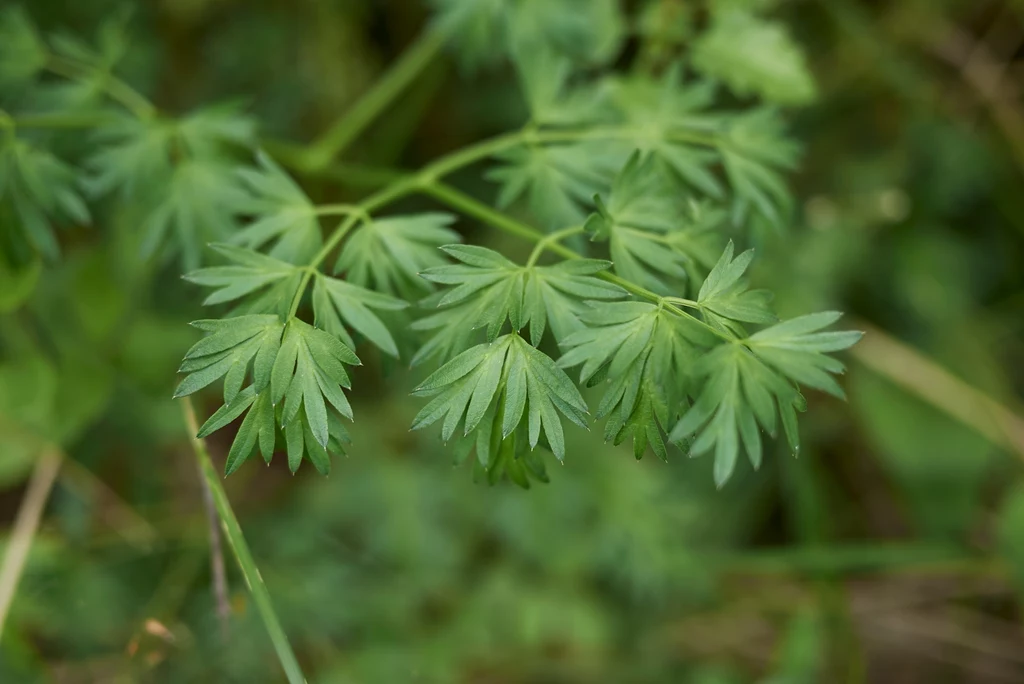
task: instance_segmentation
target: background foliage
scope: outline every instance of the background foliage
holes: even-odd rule
[[[44,439],[67,454],[0,642],[0,681],[281,681],[259,612],[229,557],[228,633],[223,634],[211,581],[207,516],[181,407],[169,400],[181,359],[199,336],[182,322],[202,317],[197,287],[178,275],[203,261],[205,243],[232,235],[280,260],[320,244],[309,206],[351,202],[367,195],[390,166],[415,169],[458,147],[520,125],[528,111],[544,123],[581,115],[549,63],[516,72],[504,58],[529,37],[587,70],[623,50],[620,67],[680,76],[664,66],[682,47],[691,71],[716,80],[727,103],[742,108],[759,98],[778,107],[803,151],[760,145],[761,162],[793,167],[794,205],[742,157],[724,159],[728,181],[754,210],[740,246],[759,248],[750,279],[776,292],[774,307],[784,317],[831,309],[847,310],[867,333],[842,381],[850,403],[810,391],[798,459],[772,441],[758,473],[743,467],[717,492],[709,458],[635,459],[595,434],[566,429],[566,465],[548,468],[551,483],[529,489],[472,483],[433,433],[406,431],[426,402],[406,396],[424,378],[390,359],[412,354],[371,320],[405,325],[392,299],[369,299],[354,313],[325,306],[338,330],[356,330],[364,365],[350,369],[358,419],[329,479],[306,467],[293,477],[280,457],[267,469],[248,464],[225,482],[281,621],[310,682],[635,682],[1018,681],[1021,677],[1019,591],[1024,580],[1024,491],[1020,487],[1021,299],[1024,137],[1017,74],[1024,10],[1012,2],[909,2],[577,1],[298,2],[207,0],[131,5],[35,1],[25,9],[42,31],[89,38],[50,40],[59,55],[116,71],[178,120],[143,130],[127,115],[103,128],[101,155],[89,131],[30,130],[1,161],[40,181],[7,191],[0,220],[32,229],[0,267],[0,507],[14,519]],[[422,285],[417,269],[448,286],[452,274],[433,248],[459,236],[525,262],[529,247],[468,218],[453,224],[426,198],[409,198],[400,207],[415,223],[376,221],[342,253],[354,283],[409,299]],[[458,27],[456,46],[436,58],[361,136],[348,140],[340,167],[309,152],[294,160],[301,190],[268,157],[226,186],[252,140],[311,140],[331,127],[411,44],[431,19]],[[546,228],[584,220],[602,150],[580,149],[546,163],[545,183],[526,173],[537,153],[509,152],[487,179],[475,170],[457,172],[452,183]],[[619,177],[587,231],[606,238],[617,266],[633,262],[655,291],[674,269],[632,240],[614,244],[614,226],[630,210],[628,179]],[[687,118],[695,102],[664,98],[656,84],[630,78],[616,92],[630,122],[645,126]],[[108,83],[54,78],[34,94],[33,109],[91,112]],[[15,85],[43,59],[23,26],[2,35],[0,81]],[[675,144],[648,150],[709,195],[720,181],[689,166]],[[416,250],[412,270],[358,258],[389,239]],[[230,466],[235,424],[207,440],[217,466]],[[240,273],[208,270],[192,281],[229,289]],[[697,242],[692,258],[706,274],[722,252]],[[246,205],[247,232],[209,233],[236,220],[239,203]],[[58,158],[80,160],[90,179],[84,187]],[[203,418],[220,405],[213,391],[195,402]],[[28,194],[45,210],[40,216],[14,198]],[[747,134],[769,129],[764,117]]]

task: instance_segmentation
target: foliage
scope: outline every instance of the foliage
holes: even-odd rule
[[[0,10],[0,499],[10,518],[32,506],[40,455],[62,452],[61,467],[8,613],[0,586],[0,681],[446,682],[863,682],[896,670],[907,682],[1013,680],[1022,564],[1019,462],[1010,457],[1021,381],[1019,160],[1011,98],[987,98],[972,80],[995,55],[993,91],[1012,93],[1014,9],[974,3],[779,2],[775,0],[441,0],[143,3],[118,13],[116,0],[76,3],[36,0]],[[209,487],[228,564],[226,597],[219,597],[202,491]],[[0,544],[0,575],[25,537],[20,523]]]
[[[106,93],[125,108],[100,120],[87,158],[85,184],[94,199],[114,194],[139,206],[140,257],[180,255],[190,283],[213,289],[205,305],[234,304],[227,317],[195,324],[209,335],[187,352],[176,396],[189,395],[224,377],[223,405],[200,432],[205,436],[243,416],[225,467],[232,473],[256,447],[269,462],[281,429],[292,469],[306,456],[323,473],[346,439],[339,417],[352,418],[345,365],[359,362],[353,351],[363,338],[391,357],[400,357],[401,311],[427,291],[421,280],[450,287],[419,303],[430,312],[411,327],[429,333],[411,363],[446,362],[417,392],[435,396],[414,423],[418,428],[445,418],[442,436],[447,442],[465,414],[464,437],[476,436],[476,456],[484,470],[503,470],[523,485],[525,470],[508,465],[527,457],[534,474],[544,476],[531,452],[541,443],[564,459],[563,432],[555,410],[586,428],[587,404],[558,366],[583,365],[581,383],[605,377],[613,384],[596,415],[608,418],[606,435],[617,443],[632,435],[637,459],[649,446],[667,459],[663,432],[685,412],[673,435],[682,442],[718,404],[712,426],[696,440],[694,454],[716,443],[716,482],[723,485],[735,461],[735,420],[756,466],[761,458],[754,413],[767,432],[775,430],[763,400],[768,365],[782,374],[770,384],[791,431],[796,383],[836,391],[826,374],[842,367],[819,352],[844,350],[856,337],[840,335],[820,349],[777,336],[803,319],[748,335],[744,325],[774,323],[766,291],[748,290],[742,278],[753,252],[734,258],[731,241],[692,302],[686,298],[722,242],[724,184],[713,166],[720,163],[733,190],[733,222],[744,224],[747,206],[780,223],[790,199],[778,171],[793,163],[793,148],[770,110],[733,114],[714,111],[715,91],[709,82],[684,83],[678,63],[658,78],[620,74],[608,66],[617,55],[622,22],[616,3],[447,0],[439,5],[438,30],[455,36],[468,61],[480,65],[504,55],[516,65],[533,120],[510,142],[447,156],[452,168],[493,155],[500,164],[488,176],[502,185],[497,208],[512,208],[522,197],[551,237],[540,237],[525,267],[481,246],[452,244],[451,218],[444,214],[376,215],[379,208],[409,192],[400,182],[357,205],[320,206],[264,151],[248,166],[238,152],[255,145],[255,125],[233,106],[202,107],[180,117],[165,117],[121,81]],[[58,254],[49,216],[90,221],[72,166],[19,138],[16,110],[7,116],[8,139],[0,188],[23,225],[21,240],[49,259]],[[742,89],[744,77],[720,64],[720,32],[750,37],[751,48],[778,39],[776,29],[734,12],[725,12],[695,49],[697,67]],[[52,39],[57,59],[74,61],[76,73],[111,72],[124,51],[108,37],[98,53],[79,41]],[[609,261],[581,257],[560,242],[581,230],[608,244]],[[768,97],[788,100],[806,84],[785,87],[753,75]],[[569,351],[558,363],[539,347],[547,330]],[[207,242],[227,263],[193,271]],[[342,224],[324,241],[318,216],[342,214]],[[22,58],[39,49],[31,32],[12,48]],[[340,243],[334,277],[319,268]],[[546,251],[570,258],[548,266],[538,263]],[[25,15],[11,14],[6,23],[20,34]],[[782,61],[796,59],[771,43],[765,49]],[[303,320],[308,295],[315,327]],[[584,80],[580,67],[604,69]],[[744,354],[764,360],[760,366],[742,362]],[[793,351],[800,343],[815,353]]]

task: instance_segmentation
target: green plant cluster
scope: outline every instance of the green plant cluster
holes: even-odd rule
[[[615,2],[448,1],[440,3],[434,28],[473,69],[507,57],[517,71],[530,116],[521,129],[452,152],[351,205],[318,205],[260,146],[255,123],[235,108],[221,105],[173,116],[160,111],[114,75],[127,43],[114,24],[104,28],[95,47],[64,36],[44,38],[19,11],[5,11],[0,29],[4,100],[1,190],[5,214],[4,255],[11,269],[30,278],[36,261],[59,259],[57,226],[82,226],[101,223],[104,200],[136,206],[140,257],[178,260],[188,281],[212,290],[204,304],[232,306],[219,318],[193,324],[209,334],[186,353],[176,397],[187,396],[223,379],[223,406],[199,429],[201,438],[244,416],[227,461],[230,474],[258,449],[267,461],[282,444],[294,471],[305,457],[325,475],[348,439],[342,419],[352,420],[346,365],[360,365],[356,351],[364,342],[395,358],[400,346],[416,348],[410,362],[434,371],[415,392],[432,398],[413,423],[416,429],[443,420],[442,439],[458,438],[458,459],[475,452],[476,469],[493,481],[505,474],[522,485],[548,478],[538,445],[564,460],[563,418],[587,429],[592,411],[566,370],[579,368],[579,385],[607,387],[594,413],[611,442],[632,441],[637,459],[648,449],[667,459],[667,441],[695,455],[713,451],[717,484],[727,482],[742,451],[756,468],[762,460],[761,432],[774,436],[781,425],[794,452],[800,449],[795,412],[806,409],[801,385],[843,396],[832,376],[844,366],[827,355],[853,345],[859,333],[823,332],[839,314],[817,314],[779,322],[770,308],[771,293],[748,288],[746,275],[754,253],[735,254],[730,235],[745,241],[754,222],[785,225],[792,201],[782,176],[796,161],[797,146],[785,136],[781,115],[768,107],[719,108],[720,80],[742,95],[758,83],[766,96],[799,99],[810,90],[798,58],[775,81],[740,75],[740,62],[722,64],[719,31],[754,31],[772,52],[784,34],[746,13],[727,9],[697,45],[693,74],[674,61],[649,74],[617,71],[623,21]],[[457,244],[453,214],[388,214],[389,205],[413,193],[424,193],[537,244],[527,263],[519,264],[488,248]],[[493,160],[485,175],[499,186],[495,207],[460,194],[444,181],[454,170]],[[57,157],[53,126],[83,127],[89,139],[72,161]],[[543,231],[501,212],[521,205]],[[321,220],[338,215],[341,223],[325,232]]]

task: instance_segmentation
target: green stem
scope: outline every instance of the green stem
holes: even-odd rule
[[[53,73],[75,81],[85,82],[100,75],[99,85],[108,96],[122,105],[140,119],[148,119],[154,117],[157,113],[157,108],[146,98],[126,83],[109,73],[100,72],[92,67],[55,55],[50,55],[46,68]]]
[[[699,308],[700,304],[696,301],[690,299],[677,297],[665,297],[665,301],[681,305],[686,307],[693,308]]]
[[[74,115],[52,114],[45,114],[11,117],[0,113],[0,126],[6,117],[12,127],[41,129],[64,128],[90,128],[98,126],[111,120],[109,114],[99,112],[94,114],[84,113]]]
[[[415,179],[407,178],[387,187],[372,195],[359,204],[354,206],[348,216],[343,220],[317,253],[305,267],[305,272],[293,298],[287,318],[294,317],[305,291],[317,269],[330,253],[357,224],[360,220],[367,221],[372,212],[414,191],[417,186]]]
[[[228,540],[253,599],[256,609],[264,623],[289,684],[305,684],[305,678],[272,604],[269,592],[256,565],[218,474],[215,470],[203,440],[196,437],[198,426],[190,400],[186,397],[182,402],[182,408],[196,458],[203,477],[212,494],[215,507],[222,524],[225,536]]]
[[[436,30],[428,30],[421,35],[386,73],[368,92],[310,147],[305,156],[305,163],[310,170],[318,170],[327,166],[349,146],[377,116],[403,92],[431,62],[439,52],[445,41],[443,34]]]
[[[528,225],[520,222],[461,192],[438,181],[434,180],[420,184],[420,189],[451,207],[465,214],[476,218],[510,234],[538,243],[546,240],[549,236]],[[716,336],[728,341],[735,340],[732,336],[707,324],[702,320],[668,302],[661,296],[613,273],[605,271],[597,276],[641,298],[660,304],[678,316],[691,320]],[[555,242],[547,245],[547,249],[567,259],[575,259],[584,258],[581,254],[559,243]]]
[[[358,205],[346,204],[327,204],[315,206],[314,211],[315,215],[322,216],[357,214],[362,211]]]
[[[415,192],[423,192],[451,207],[508,233],[536,243],[546,240],[548,235],[513,218],[438,180],[445,175],[528,141],[546,141],[580,139],[591,137],[598,139],[620,136],[629,137],[637,135],[637,129],[629,126],[614,126],[572,131],[538,131],[531,127],[497,136],[463,148],[436,160],[414,175],[398,179],[392,184],[371,195],[356,206],[365,218],[378,209],[400,198]],[[293,299],[288,318],[294,316],[315,270],[356,224],[360,217],[351,214],[340,225],[310,262]],[[634,295],[657,303],[681,317],[689,319],[721,338],[732,341],[733,337],[668,302],[662,297],[612,273],[604,272],[600,277],[621,287]],[[584,258],[580,254],[557,242],[549,242],[544,248],[567,259]]]
[[[544,251],[553,245],[558,243],[564,238],[584,232],[584,226],[573,226],[547,235],[537,242],[526,264],[527,269],[534,266]]]
[[[422,191],[450,207],[512,235],[534,242],[539,242],[545,239],[545,234],[500,212],[468,195],[450,186],[435,180],[425,182],[419,187]]]

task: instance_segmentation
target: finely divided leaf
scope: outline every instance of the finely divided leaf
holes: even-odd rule
[[[408,304],[400,299],[366,289],[317,272],[312,295],[316,326],[336,335],[350,347],[356,346],[345,325],[362,335],[377,347],[394,357],[398,357],[398,350],[393,337],[383,321],[375,314],[373,310],[396,311],[406,308]]]
[[[543,434],[549,447],[561,462],[565,455],[563,431],[558,413],[586,428],[587,407],[576,387],[551,359],[516,334],[508,334],[489,344],[478,345],[457,356],[429,377],[414,391],[417,395],[433,397],[414,420],[413,429],[425,427],[443,419],[442,437],[446,442],[454,435],[459,424],[463,424],[463,436],[480,428],[487,430],[487,441],[504,441],[524,424],[530,448],[535,448]],[[494,420],[500,420],[500,433],[490,434]],[[490,447],[477,444],[480,457],[490,452]]]
[[[258,393],[270,383],[270,371],[280,345],[283,325],[277,315],[248,315],[228,319],[195,321],[194,326],[211,334],[196,343],[186,354],[179,371],[188,374],[175,391],[175,397],[187,396],[203,388],[224,376],[224,402],[230,404],[238,395],[252,365],[253,388]]]
[[[251,250],[224,244],[216,244],[211,246],[215,251],[226,258],[232,265],[203,268],[185,275],[185,279],[200,286],[218,288],[203,301],[205,306],[237,300],[269,286],[283,283],[284,287],[275,287],[274,306],[268,306],[267,310],[277,310],[282,303],[287,306],[297,286],[301,270],[289,263],[272,258]],[[266,304],[269,297],[263,297],[260,301]]]
[[[585,217],[584,208],[591,203],[593,195],[607,186],[611,168],[603,152],[603,146],[590,142],[582,143],[542,146],[515,147],[498,155],[502,165],[488,172],[487,178],[502,185],[497,201],[499,208],[506,208],[524,196],[531,211],[546,228],[557,229],[581,223]]]
[[[734,258],[734,244],[730,241],[718,262],[706,278],[698,294],[697,301],[707,322],[720,330],[727,331],[742,330],[732,322],[771,323],[777,320],[770,309],[771,293],[765,290],[749,290],[743,276],[753,259],[754,250],[747,250]]]
[[[843,364],[825,354],[848,348],[857,342],[863,333],[856,331],[837,331],[821,332],[821,329],[837,321],[841,315],[837,312],[824,312],[802,316],[776,324],[749,337],[747,343],[755,354],[770,366],[794,382],[827,392],[841,398],[846,396],[830,374],[841,374],[844,370]]]
[[[437,247],[459,241],[461,236],[449,227],[456,218],[449,213],[424,213],[375,219],[362,225],[348,238],[333,271],[344,275],[346,280],[355,285],[411,300],[429,291],[429,283],[418,276],[422,271],[448,263]]]
[[[12,136],[1,136],[0,141],[0,206],[0,212],[10,211],[15,219],[10,222],[15,244],[24,246],[48,259],[56,259],[60,252],[53,225],[56,221],[86,224],[90,222],[89,212],[77,188],[76,173],[73,168],[50,153]]]
[[[815,85],[800,46],[791,38],[784,24],[760,18],[746,11],[731,9],[716,13],[709,29],[701,34],[693,45],[693,66],[706,76],[724,81],[735,93],[742,95],[756,94],[778,104],[801,105],[809,103],[815,96]]]
[[[237,208],[238,213],[252,217],[252,222],[232,236],[232,242],[254,249],[259,249],[273,242],[268,254],[273,257],[294,263],[305,263],[322,247],[322,237],[315,206],[299,186],[266,153],[260,152],[257,156],[258,168],[243,168],[237,171],[244,191]]]

